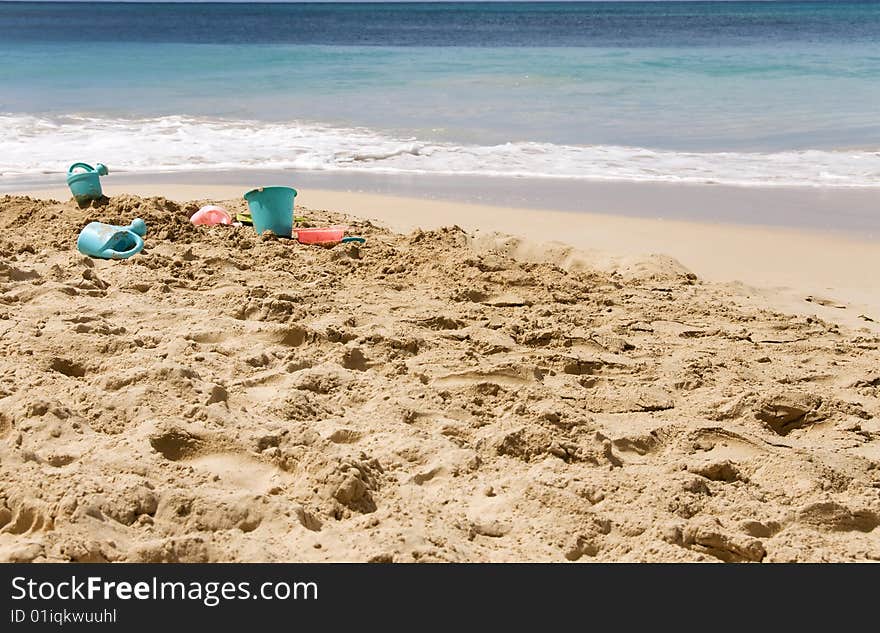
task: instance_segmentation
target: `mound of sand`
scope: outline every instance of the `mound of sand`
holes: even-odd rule
[[[258,237],[249,228],[193,227],[187,220],[199,203],[181,206],[164,199],[121,196],[100,209],[80,210],[70,203],[0,197],[0,559],[16,561],[587,561],[801,561],[880,559],[880,372],[880,337],[812,319],[738,304],[728,288],[702,282],[671,260],[587,262],[558,247],[541,252],[509,237],[474,238],[455,228],[401,235],[332,212],[304,211],[316,224],[346,222],[368,242],[325,249]],[[85,259],[74,248],[77,232],[90,219],[126,224],[139,215],[149,227],[146,251],[124,262]]]

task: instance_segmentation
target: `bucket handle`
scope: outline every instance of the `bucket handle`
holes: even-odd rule
[[[68,174],[72,174],[76,168],[81,168],[88,172],[93,172],[96,170],[90,165],[82,162],[78,162],[73,164],[69,167]]]
[[[99,256],[106,259],[125,259],[138,253],[144,246],[144,241],[142,237],[133,231],[129,230],[128,232],[135,240],[135,245],[129,250],[121,252],[110,249],[104,249]]]

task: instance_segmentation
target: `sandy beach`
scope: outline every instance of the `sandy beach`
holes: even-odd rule
[[[193,227],[187,218],[205,201],[244,211],[243,186],[159,184],[115,190],[105,207],[79,210],[62,190],[0,198],[0,558],[9,561],[839,561],[880,559],[880,373],[879,245],[870,239],[782,228],[618,217],[302,189],[296,210],[315,225],[343,223],[367,242],[321,249],[256,235],[250,228]],[[91,260],[75,251],[76,234],[89,219],[127,225],[136,216],[148,223],[147,248],[129,261]]]
[[[784,189],[637,186],[629,185],[586,187],[580,184],[581,196],[568,206],[555,198],[551,207],[484,204],[452,199],[366,193],[361,191],[300,188],[297,203],[319,209],[344,210],[359,217],[368,218],[398,233],[456,225],[478,235],[497,233],[517,236],[516,257],[567,261],[567,267],[582,265],[612,268],[624,260],[638,260],[651,254],[670,256],[706,280],[730,284],[730,291],[741,300],[756,299],[760,304],[804,316],[814,315],[856,328],[866,327],[876,332],[880,318],[880,237],[868,224],[872,199],[871,191]],[[218,184],[216,177],[193,175],[195,183],[169,178],[116,177],[121,183],[108,179],[107,192],[162,197],[178,201],[238,199],[252,184]],[[838,222],[839,230],[796,228],[805,214],[839,216],[856,209],[860,216]],[[31,197],[64,200],[70,195],[65,187],[20,189]],[[779,226],[718,220],[719,218],[774,217]],[[674,208],[689,209],[682,217],[649,217],[672,212]],[[712,221],[693,220],[696,211],[702,210]],[[282,182],[276,174],[266,176],[266,182]]]

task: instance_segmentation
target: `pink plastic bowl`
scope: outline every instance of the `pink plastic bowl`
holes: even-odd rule
[[[199,209],[189,220],[195,225],[206,225],[210,226],[219,224],[228,225],[232,224],[232,219],[228,212],[222,207],[214,205],[206,205]]]
[[[295,229],[298,241],[303,244],[337,243],[341,241],[347,227],[328,227],[324,228],[307,228]]]

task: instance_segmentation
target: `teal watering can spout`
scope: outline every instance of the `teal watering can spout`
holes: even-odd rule
[[[144,220],[140,218],[135,218],[130,225],[129,229],[141,237],[146,237],[147,228]]]
[[[126,259],[140,252],[144,246],[144,239],[147,230],[145,222],[137,217],[128,227],[117,226],[96,222],[92,222],[85,226],[80,233],[77,242],[77,249],[85,255],[96,258],[105,259]]]
[[[79,162],[70,166],[67,175],[67,183],[78,205],[82,208],[89,206],[93,202],[103,198],[103,193],[99,177],[109,174],[108,168],[99,162],[95,167],[85,163]]]

